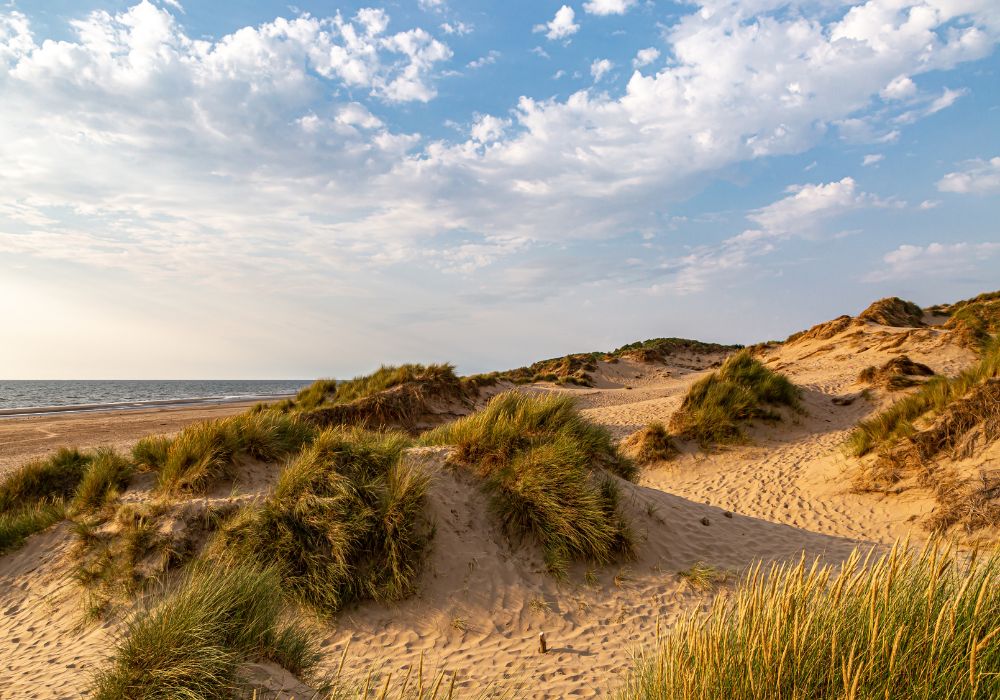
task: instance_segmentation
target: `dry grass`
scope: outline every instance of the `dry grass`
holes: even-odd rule
[[[922,320],[924,312],[917,304],[895,297],[889,297],[874,302],[857,317],[861,321],[865,321],[893,327],[920,327],[924,325]]]
[[[927,415],[935,415],[946,409],[950,404],[964,396],[975,387],[990,379],[1000,377],[1000,340],[994,339],[986,348],[980,361],[954,378],[935,377],[926,382],[914,393],[898,401],[885,410],[868,419],[861,421],[848,437],[845,446],[850,455],[862,456],[876,449],[889,447],[900,439],[917,432],[914,422]]]
[[[991,698],[1000,696],[1000,552],[968,561],[933,542],[919,553],[900,545],[882,557],[864,560],[856,553],[840,570],[817,564],[777,565],[765,573],[758,564],[735,594],[716,601],[706,615],[694,614],[665,635],[654,650],[639,656],[634,670],[617,695],[621,700],[694,699],[764,700],[822,698],[924,698]]]
[[[328,614],[339,611],[345,604],[362,599],[398,600],[412,593],[431,535],[424,515],[428,475],[401,462],[402,451],[410,440],[401,433],[373,433],[357,429],[332,429],[325,431],[283,471],[272,496],[262,504],[244,508],[219,534],[218,548],[247,560],[279,564],[283,586],[305,601]]]
[[[908,356],[902,355],[893,358],[880,366],[871,366],[864,369],[858,376],[858,381],[875,386],[881,386],[891,390],[899,390],[921,383],[923,378],[935,375],[934,371],[926,365],[912,361]]]
[[[0,512],[0,555],[4,554],[20,547],[28,536],[46,529],[65,517],[65,511],[61,502],[50,503],[42,502],[11,509]]]
[[[933,312],[950,316],[944,326],[957,334],[963,344],[971,348],[982,349],[988,346],[992,338],[1000,332],[1000,291],[981,294],[972,299],[960,301],[950,305],[942,305],[928,309]]]
[[[717,371],[693,384],[679,409],[671,419],[671,427],[678,436],[696,440],[703,445],[737,442],[745,439],[742,424],[753,419],[779,420],[781,415],[769,407],[786,406],[796,409],[800,407],[799,391],[786,377],[767,368],[745,349],[728,358]]]
[[[456,446],[452,459],[478,476],[505,533],[515,542],[529,536],[541,546],[548,570],[559,577],[565,574],[571,561],[588,560],[605,563],[633,551],[630,529],[619,509],[619,487],[607,472],[627,478],[635,478],[635,464],[618,453],[608,431],[585,421],[576,410],[571,398],[556,395],[532,396],[508,391],[493,398],[483,410],[427,433],[421,440],[425,444]]]
[[[319,660],[318,645],[312,635],[299,626],[282,623],[283,607],[279,574],[272,568],[261,569],[237,564],[222,566],[217,564],[195,566],[172,594],[150,609],[140,609],[130,620],[117,646],[114,660],[96,675],[92,697],[96,700],[166,700],[180,698],[207,700],[230,700],[246,685],[239,677],[239,667],[244,662],[260,659],[272,660],[299,676],[308,676]]]
[[[668,432],[661,422],[653,422],[625,438],[620,446],[623,453],[639,465],[647,465],[672,459],[680,453]]]

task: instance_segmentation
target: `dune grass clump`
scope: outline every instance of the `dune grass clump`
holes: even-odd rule
[[[906,354],[892,358],[880,366],[870,366],[859,372],[858,381],[876,386],[882,386],[890,390],[898,390],[910,387],[921,383],[921,378],[934,376],[934,372],[928,365],[912,361]]]
[[[313,636],[298,625],[282,623],[283,606],[279,575],[274,568],[260,568],[243,564],[222,565],[194,566],[173,594],[152,608],[141,610],[133,616],[117,645],[114,660],[96,675],[92,697],[96,700],[166,700],[176,698],[215,700],[231,699],[245,686],[239,676],[240,664],[256,660],[270,660],[301,677],[307,677],[319,660],[318,646]]]
[[[922,320],[924,313],[920,306],[912,302],[896,297],[888,297],[874,302],[858,316],[858,320],[871,322],[892,327],[920,327],[924,325]]]
[[[131,450],[132,458],[137,467],[149,471],[159,471],[166,462],[168,453],[174,439],[164,435],[149,435],[138,440]]]
[[[61,448],[51,457],[31,461],[5,475],[0,482],[0,512],[5,512],[29,503],[59,500],[71,498],[83,478],[91,457],[75,449]]]
[[[82,478],[75,491],[71,504],[74,509],[79,511],[101,507],[116,498],[121,490],[127,487],[130,478],[134,470],[134,465],[127,459],[110,448],[100,448],[89,458],[89,462]]]
[[[583,420],[570,397],[554,395],[541,396],[507,392],[494,397],[483,410],[429,432],[422,439],[423,444],[455,446],[454,460],[481,478],[493,510],[510,539],[534,538],[540,545],[549,571],[561,577],[573,560],[588,560],[603,563],[632,552],[631,532],[619,508],[619,486],[607,473],[630,479],[636,477],[636,465],[618,452],[607,430]]]
[[[847,438],[845,445],[847,452],[854,456],[862,456],[878,448],[888,446],[900,439],[915,433],[914,422],[922,417],[939,413],[955,401],[966,395],[970,390],[986,381],[1000,376],[1000,339],[995,338],[987,345],[979,362],[953,378],[933,377],[925,383],[914,393],[898,401],[874,416],[860,422]]]
[[[0,555],[20,547],[28,536],[47,528],[64,518],[66,513],[66,501],[73,498],[88,471],[92,456],[73,449],[62,448],[48,458],[33,460],[6,474],[0,481]]]
[[[261,505],[243,510],[220,533],[220,546],[242,558],[279,564],[283,585],[304,601],[325,612],[334,613],[350,602],[367,599],[383,601],[401,599],[411,594],[431,535],[424,513],[429,476],[401,460],[402,452],[411,442],[405,434],[392,432],[377,433],[356,429],[330,429],[321,433],[282,473],[272,496]]]
[[[299,392],[293,402],[285,407],[306,411],[318,408],[324,405],[343,404],[369,397],[392,388],[413,382],[442,383],[458,385],[460,381],[454,372],[454,367],[449,364],[405,364],[397,366],[384,365],[371,374],[360,376],[350,380],[338,381],[331,379],[320,379]]]
[[[622,441],[621,448],[624,453],[638,464],[645,465],[672,459],[680,453],[665,426],[659,422],[652,422],[629,436]]]
[[[970,559],[940,548],[935,541],[919,553],[900,545],[882,557],[862,559],[857,552],[841,567],[776,564],[766,573],[757,565],[734,595],[717,599],[706,615],[694,614],[662,637],[655,649],[639,657],[636,666],[617,696],[620,700],[699,699],[766,700],[784,698],[994,698],[1000,694],[1000,553]]]
[[[41,502],[10,509],[0,512],[0,556],[21,546],[28,536],[46,529],[65,517],[65,509],[61,502]]]
[[[744,439],[742,424],[753,419],[778,420],[781,416],[771,407],[786,406],[798,410],[800,406],[799,390],[788,378],[767,368],[748,351],[744,350],[729,357],[718,370],[696,382],[688,391],[679,410],[672,416],[671,425],[677,435],[698,441],[703,445],[737,442]]]
[[[152,455],[153,460],[160,460],[158,474],[160,488],[165,491],[202,493],[214,483],[229,476],[240,458],[250,458],[265,461],[275,461],[286,457],[299,450],[313,439],[316,431],[313,427],[293,416],[266,411],[242,414],[219,420],[206,421],[186,428],[172,440],[166,448],[159,442],[140,442],[137,446],[141,454]]]

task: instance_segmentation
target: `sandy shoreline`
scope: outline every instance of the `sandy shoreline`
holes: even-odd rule
[[[236,414],[253,405],[256,400],[205,402],[175,406],[160,406],[152,408],[56,412],[41,414],[6,416],[0,418],[0,474],[30,459],[46,455],[61,447],[90,448],[104,446],[125,449],[145,435],[160,433],[174,433],[193,422]]]

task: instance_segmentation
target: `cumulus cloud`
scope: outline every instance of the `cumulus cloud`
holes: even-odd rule
[[[938,191],[966,194],[991,194],[1000,193],[1000,155],[987,160],[977,159],[966,162],[962,170],[947,173],[937,184]]]
[[[591,0],[584,3],[583,8],[588,14],[601,15],[624,14],[635,5],[637,0]]]
[[[614,63],[608,59],[597,59],[592,62],[590,69],[591,74],[595,83],[601,81],[604,76],[614,67]]]
[[[750,213],[747,218],[761,226],[761,231],[745,233],[743,237],[750,238],[761,235],[776,236],[807,232],[814,229],[824,219],[845,213],[851,210],[880,203],[879,199],[870,194],[858,191],[854,178],[846,177],[838,181],[827,183],[799,185],[789,188],[790,193],[787,197]]]
[[[874,165],[884,160],[884,154],[866,154],[863,158],[862,162],[862,166],[866,167],[869,166]]]
[[[498,50],[490,50],[487,54],[468,63],[467,68],[476,69],[496,63],[501,54]]]
[[[962,242],[958,243],[935,243],[924,246],[904,244],[883,256],[884,268],[869,274],[866,280],[876,282],[908,279],[918,277],[945,277],[969,274],[973,272],[984,262],[1000,255],[1000,243],[991,242],[979,243]]]
[[[888,100],[901,100],[906,99],[915,95],[917,91],[916,85],[909,76],[902,75],[894,78],[879,92],[882,98]]]
[[[567,5],[563,5],[557,11],[552,20],[546,23],[537,25],[533,28],[533,32],[545,32],[545,36],[550,40],[555,40],[567,38],[579,31],[580,25],[575,23],[575,13],[573,9]]]
[[[883,135],[892,116],[872,109],[872,99],[899,77],[946,69],[986,55],[1000,36],[994,3],[981,0],[956,5],[922,0],[872,0],[840,17],[769,11],[791,6],[771,0],[753,5],[707,0],[664,31],[672,61],[651,75],[633,74],[621,92],[610,96],[587,88],[562,99],[522,97],[504,118],[455,119],[470,126],[456,142],[402,131],[382,111],[385,103],[434,99],[436,71],[452,56],[449,48],[419,26],[398,31],[387,13],[374,9],[345,16],[280,18],[212,40],[190,38],[174,16],[146,1],[116,14],[98,11],[73,22],[69,38],[57,42],[35,37],[24,14],[0,11],[0,88],[5,96],[0,131],[5,157],[0,163],[0,250],[160,274],[247,275],[296,270],[296,283],[313,284],[367,265],[392,265],[450,251],[450,236],[461,231],[471,250],[505,236],[537,245],[660,233],[672,207],[712,174],[758,157],[803,153],[836,126],[856,121]],[[827,215],[815,200],[861,207],[869,202],[850,178],[791,191],[783,205],[761,208],[750,219],[757,227],[737,245],[772,243]],[[577,26],[571,7],[565,6],[544,31]],[[39,232],[39,221],[60,221]],[[494,260],[508,248],[491,249]]]
[[[440,25],[441,30],[446,34],[451,35],[463,36],[472,32],[474,29],[473,25],[460,21],[455,21],[453,22],[445,22]]]
[[[637,68],[646,66],[657,60],[660,56],[660,51],[654,47],[648,47],[638,51],[633,61],[633,66]]]

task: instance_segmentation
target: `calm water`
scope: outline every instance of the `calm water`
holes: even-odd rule
[[[163,403],[236,400],[266,398],[291,394],[309,384],[310,380],[128,380],[0,380],[0,411],[33,407],[84,406],[99,408],[126,408],[120,404],[145,404],[154,405]]]

